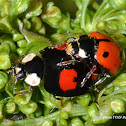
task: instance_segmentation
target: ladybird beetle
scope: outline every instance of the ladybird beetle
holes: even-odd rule
[[[92,32],[88,37],[88,35],[84,35],[80,36],[80,37],[77,41],[71,42],[68,45],[66,49],[66,53],[71,56],[72,56],[74,60],[78,58],[81,59],[86,59],[90,62],[87,63],[90,64],[91,67],[93,67],[93,65],[100,65],[104,68],[108,70],[111,74],[116,74],[121,66],[122,64],[121,55],[122,51],[120,47],[109,37],[101,33],[96,32]]]

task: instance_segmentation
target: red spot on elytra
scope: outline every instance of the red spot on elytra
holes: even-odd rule
[[[78,83],[73,80],[76,78],[77,78],[77,72],[73,69],[63,69],[60,74],[59,81],[59,85],[61,90],[65,91],[72,90],[76,89],[77,84]]]

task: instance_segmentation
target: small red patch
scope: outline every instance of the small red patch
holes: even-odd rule
[[[59,85],[61,89],[61,90],[65,91],[72,90],[76,89],[77,84],[78,83],[73,80],[76,78],[77,78],[77,72],[73,69],[63,69],[60,74],[59,81]]]
[[[59,50],[65,50],[67,47],[67,45],[63,45],[61,46],[57,46],[56,49]]]

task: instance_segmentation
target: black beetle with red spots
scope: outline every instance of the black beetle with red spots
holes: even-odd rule
[[[44,77],[44,86],[47,91],[52,94],[56,96],[70,97],[84,94],[90,91],[96,87],[96,85],[102,83],[106,78],[111,76],[117,74],[122,65],[121,53],[123,52],[119,46],[109,37],[103,34],[96,32],[92,32],[91,34],[87,35],[83,35],[77,38],[71,37],[70,37],[60,45],[52,46],[46,48],[40,51],[42,58],[39,57],[32,53],[25,56],[19,64],[18,62],[14,68],[14,74],[16,79],[22,79],[31,86],[38,86],[40,83],[43,77]],[[68,43],[69,39],[73,40],[72,41]]]

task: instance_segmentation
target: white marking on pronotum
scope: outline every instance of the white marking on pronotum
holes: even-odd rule
[[[33,74],[28,74],[25,79],[25,82],[31,86],[38,86],[39,85],[41,80],[37,75],[36,73],[31,73]]]
[[[27,55],[22,59],[22,63],[24,63],[24,64],[28,62],[33,60],[33,59],[36,55],[33,53],[31,53]]]
[[[87,58],[86,53],[83,49],[80,48],[79,51],[78,55],[83,58]]]

